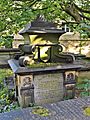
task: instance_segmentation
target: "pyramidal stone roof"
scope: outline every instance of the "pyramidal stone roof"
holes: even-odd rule
[[[62,30],[63,29],[57,28],[55,23],[46,21],[44,17],[45,16],[38,15],[40,16],[36,16],[38,17],[33,21],[32,22],[27,24],[24,28],[19,31],[19,35],[20,33],[21,35],[26,33],[30,34],[41,33],[61,33],[62,34],[66,32]]]

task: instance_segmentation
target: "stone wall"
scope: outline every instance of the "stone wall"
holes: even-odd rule
[[[17,47],[21,44],[24,44],[24,37],[22,35],[16,34],[14,35],[14,39],[12,43],[12,47],[15,48],[19,48]]]
[[[82,39],[81,40],[80,35],[81,34],[72,32],[68,32],[64,34],[60,37],[59,42],[62,44],[63,48],[63,52],[70,52],[78,54],[79,53],[86,55],[88,57],[90,57],[90,38],[86,39]]]
[[[90,71],[79,71],[78,74],[78,79],[82,80],[80,79],[86,79],[90,80]]]

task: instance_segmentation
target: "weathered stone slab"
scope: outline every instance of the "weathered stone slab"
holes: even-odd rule
[[[52,74],[48,73],[50,74],[44,74],[34,75],[34,97],[35,103],[39,105],[39,104],[43,104],[48,103],[57,102],[61,100],[62,98],[63,100],[63,74],[61,73],[54,73]]]
[[[0,114],[0,120],[90,120],[90,116],[85,116],[83,113],[83,107],[90,105],[90,96],[88,97],[82,98],[69,100],[58,102],[50,104],[45,104],[41,107],[43,107],[49,110],[50,114],[51,115],[44,117],[36,114],[32,114],[34,113],[32,112],[34,108],[31,108],[21,109],[9,112]]]

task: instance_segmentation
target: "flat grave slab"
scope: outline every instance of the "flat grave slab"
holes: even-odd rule
[[[41,107],[43,107],[49,110],[51,114],[49,116],[45,117],[38,115],[32,113],[33,108],[28,107],[30,108],[19,109],[14,111],[13,111],[5,113],[1,113],[0,116],[0,120],[90,120],[90,116],[85,116],[83,112],[83,107],[88,106],[90,106],[90,96],[88,97],[75,99],[63,101],[55,103],[50,104],[46,104]]]

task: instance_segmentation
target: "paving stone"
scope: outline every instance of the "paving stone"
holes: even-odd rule
[[[1,113],[0,116],[0,120],[90,120],[90,117],[89,116],[85,116],[83,113],[83,107],[89,105],[90,105],[90,95],[89,97],[81,98],[70,100],[63,101],[50,104],[46,104],[41,107],[43,107],[49,110],[50,111],[50,115],[46,117],[41,117],[43,116],[37,115],[32,113],[33,108],[28,108],[20,109],[13,111],[5,113]]]

